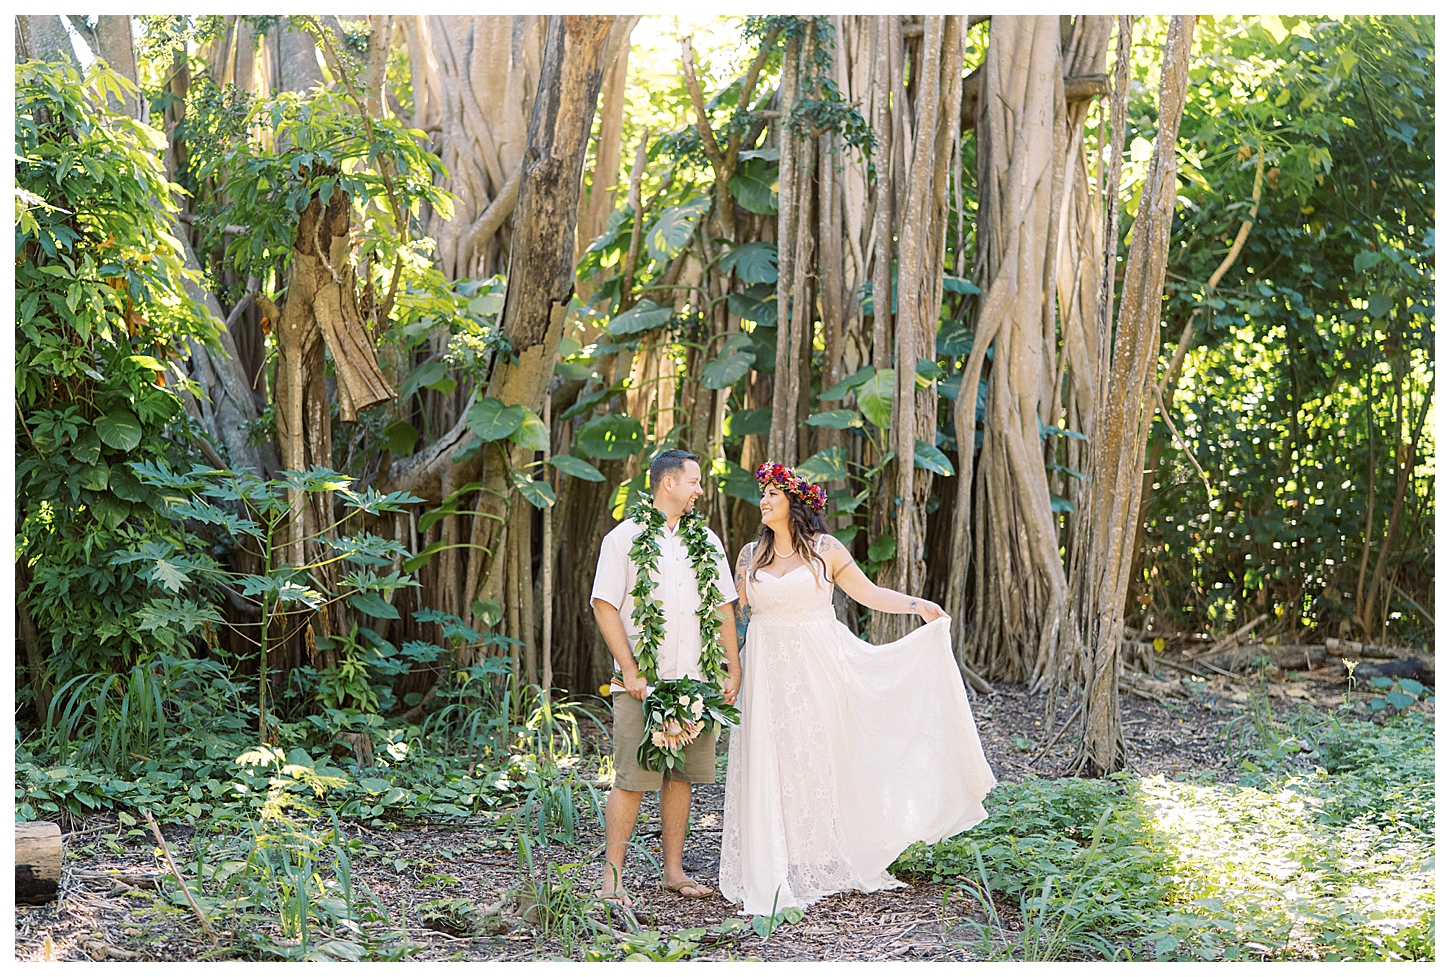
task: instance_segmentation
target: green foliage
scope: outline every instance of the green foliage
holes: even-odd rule
[[[1108,781],[1038,780],[999,784],[986,801],[990,817],[969,832],[931,846],[915,844],[899,857],[892,871],[917,879],[960,884],[974,892],[988,912],[989,926],[977,925],[986,955],[1024,959],[1151,956],[1174,959],[1430,959],[1433,954],[1433,725],[1415,713],[1380,725],[1305,712],[1286,728],[1269,716],[1254,737],[1257,752],[1240,753],[1244,775],[1238,785],[1115,776]],[[1012,931],[1001,921],[996,902],[1001,896],[1018,900],[1022,928]]]
[[[194,466],[187,474],[176,474],[160,464],[136,463],[131,466],[139,480],[166,493],[169,516],[224,528],[240,545],[250,545],[259,563],[259,574],[226,569],[207,553],[190,552],[161,541],[148,542],[135,551],[114,556],[114,564],[141,564],[140,576],[174,594],[193,582],[191,576],[228,585],[256,607],[260,625],[257,633],[259,737],[267,740],[268,656],[277,631],[286,629],[289,615],[312,612],[344,598],[366,615],[396,619],[397,613],[387,599],[398,588],[417,585],[406,573],[392,572],[380,577],[372,568],[409,555],[398,542],[364,531],[354,536],[342,535],[345,525],[361,516],[405,512],[407,505],[424,500],[406,493],[354,492],[350,479],[325,468],[280,473],[278,478],[264,480],[252,474]],[[300,520],[305,507],[292,502],[325,492],[340,502],[346,514],[333,525],[307,534]],[[342,561],[357,568],[337,576],[338,592],[325,594],[310,571]],[[334,685],[347,686],[341,697],[357,696],[353,683],[361,665],[349,657],[329,676]],[[332,551],[296,566],[286,562],[292,547]],[[365,704],[373,701],[366,691],[360,697]]]
[[[1153,430],[1165,457],[1146,507],[1148,590],[1160,622],[1243,621],[1266,605],[1282,612],[1295,628],[1318,629],[1360,616],[1378,641],[1385,626],[1406,641],[1427,640],[1433,628],[1421,609],[1432,578],[1433,428],[1426,430],[1413,460],[1406,454],[1433,386],[1434,248],[1433,27],[1424,17],[1371,16],[1343,18],[1255,17],[1200,19],[1179,151],[1184,177],[1170,263],[1164,363],[1189,313],[1198,310],[1196,343],[1184,366],[1175,423],[1216,487],[1211,498],[1161,419]],[[1399,536],[1385,573],[1399,571],[1387,610],[1355,607],[1359,555],[1370,539],[1372,570],[1389,524],[1399,466],[1413,465]],[[1255,168],[1263,158],[1262,202],[1242,253],[1213,293],[1205,285],[1248,212]],[[1151,137],[1152,108],[1135,88],[1129,143]]]
[[[341,773],[284,758],[280,750],[262,748],[239,757],[237,763],[271,770],[270,787],[259,812],[236,818],[218,840],[198,833],[190,882],[185,882],[191,898],[205,916],[226,919],[237,938],[227,951],[241,957],[289,960],[397,960],[422,948],[409,942],[403,929],[394,929],[383,902],[353,877],[352,854],[357,843],[346,838],[336,812],[329,812],[330,828],[318,829],[315,802],[347,780]],[[258,923],[280,922],[282,940],[258,931]],[[177,889],[170,894],[177,905],[187,905],[186,895]]]
[[[186,342],[215,340],[218,323],[187,293],[180,246],[169,230],[175,208],[159,157],[164,140],[155,130],[105,109],[106,97],[123,93],[129,83],[99,64],[82,77],[71,66],[31,62],[17,66],[15,95],[16,261],[15,393],[17,410],[18,558],[27,565],[33,582],[24,597],[42,635],[48,637],[47,677],[62,683],[105,666],[123,674],[144,657],[147,643],[174,652],[180,636],[169,629],[143,627],[136,617],[159,592],[109,563],[109,555],[151,538],[181,545],[189,540],[156,513],[165,507],[158,494],[131,475],[128,462],[182,462],[187,454],[170,436],[191,433],[177,392],[188,384],[173,361],[187,354]]]

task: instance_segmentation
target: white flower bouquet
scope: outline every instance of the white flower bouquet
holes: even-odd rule
[[[641,768],[661,772],[667,769],[682,769],[684,764],[683,750],[703,732],[717,729],[722,725],[736,725],[740,720],[739,709],[726,703],[720,689],[712,683],[685,678],[658,682],[644,702],[645,732],[636,756]]]

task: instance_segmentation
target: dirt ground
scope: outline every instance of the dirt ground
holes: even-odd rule
[[[511,836],[489,827],[414,824],[388,831],[347,824],[346,833],[365,842],[368,854],[352,862],[357,882],[371,889],[421,950],[411,959],[512,961],[577,957],[518,916],[518,902],[507,897],[523,878]],[[155,887],[165,868],[152,838],[117,835],[113,817],[106,816],[68,835],[60,899],[43,907],[17,907],[15,942],[17,960],[194,960],[210,956],[212,945],[191,913],[159,898]],[[800,923],[781,929],[765,941],[754,933],[698,955],[700,959],[753,958],[798,961],[973,960],[978,938],[966,919],[985,920],[975,900],[943,885],[919,885],[872,894],[837,894],[812,907]],[[1251,683],[1214,676],[1206,683],[1179,682],[1182,672],[1165,665],[1145,695],[1181,694],[1162,703],[1123,690],[1122,711],[1132,770],[1138,774],[1174,776],[1202,770],[1232,780],[1223,741],[1223,727],[1247,709]],[[985,752],[1000,781],[1059,777],[1068,772],[1074,748],[1071,728],[1053,743],[1045,744],[1044,697],[1008,685],[972,701]],[[666,930],[715,925],[737,911],[719,896],[691,901],[662,891],[644,865],[627,874],[641,928]],[[723,777],[718,785],[697,787],[684,868],[717,889],[724,793]],[[427,903],[458,897],[483,908],[502,902],[507,931],[492,936],[456,937],[421,926],[420,909]],[[1344,681],[1325,670],[1282,677],[1270,686],[1270,701],[1278,713],[1305,703],[1323,708],[1341,700]],[[553,846],[534,850],[536,864],[554,861],[585,892],[598,884],[598,870],[591,860],[603,845],[602,829],[592,823],[578,847]],[[638,840],[658,859],[660,822],[649,794]],[[172,825],[164,830],[179,865],[192,854],[190,829]],[[215,920],[225,942],[228,923]],[[1055,726],[1069,718],[1061,709]]]

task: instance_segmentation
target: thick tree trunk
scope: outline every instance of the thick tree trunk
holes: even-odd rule
[[[67,61],[73,64],[79,64],[73,45],[59,15],[18,15],[15,22],[16,44],[15,50],[17,63],[30,59],[49,61]]]
[[[419,16],[408,33],[415,78],[416,123],[425,128],[437,118],[440,156],[449,173],[449,187],[458,199],[453,219],[445,222],[435,213],[428,229],[438,242],[437,258],[446,277],[486,277],[507,266],[507,238],[494,240],[513,213],[518,197],[518,172],[523,160],[529,119],[538,82],[544,39],[542,18],[535,16]]]
[[[99,15],[94,33],[97,56],[108,64],[111,68],[134,84],[137,80],[137,75],[130,16],[114,15]],[[140,118],[138,101],[136,93],[126,93],[120,98],[113,94],[107,97],[110,108],[132,118]]]
[[[582,168],[602,79],[613,16],[556,16],[549,19],[537,96],[529,127],[515,231],[511,245],[508,288],[500,320],[514,355],[496,362],[487,395],[539,411],[552,371],[572,290],[574,244]],[[517,468],[533,457],[514,446],[508,467],[488,454],[484,474],[485,491],[478,508],[504,517],[511,490],[507,468]],[[473,536],[490,552],[498,553],[498,523],[488,519]],[[475,595],[463,595],[470,606]],[[471,561],[483,551],[470,551]]]
[[[995,350],[988,386],[978,494],[986,507],[964,504],[957,518],[974,520],[976,581],[970,628],[975,661],[991,675],[1013,681],[1038,681],[1056,642],[1066,601],[1066,583],[1042,452],[1040,414],[1046,400],[1053,400],[1052,282],[1055,260],[1048,250],[1056,214],[1053,180],[1057,151],[1056,106],[1061,97],[1059,18],[998,16],[992,22],[978,126],[979,207],[977,280],[991,282],[980,312],[956,414],[964,440],[972,429],[962,407],[971,404],[987,347]],[[964,451],[959,477],[971,482],[973,466]]]
[[[604,232],[606,223],[615,209],[623,148],[624,109],[630,50],[629,35],[640,18],[636,16],[619,17],[611,30],[610,47],[606,55],[608,66],[602,85],[599,116],[599,125],[589,192],[581,209],[576,237],[575,258],[576,263],[592,242]],[[586,283],[582,281],[575,285],[580,290],[581,300],[587,301]]]
[[[813,27],[808,27],[803,42],[793,37],[787,42],[781,71],[780,98],[781,109],[777,249],[777,342],[773,392],[771,400],[772,416],[766,460],[792,466],[798,462],[800,378],[799,362],[812,314],[805,301],[803,285],[807,256],[802,253],[803,238],[808,241],[808,224],[799,212],[809,198],[801,189],[810,187],[811,143],[797,136],[786,123],[800,96],[801,62],[809,59],[814,43]]]
[[[959,101],[960,68],[964,55],[964,18],[957,16],[927,18],[912,75],[919,75],[913,114],[916,127],[904,179],[906,191],[898,254],[898,314],[896,322],[895,383],[892,429],[893,450],[896,454],[894,496],[898,501],[895,516],[896,557],[887,573],[887,585],[904,592],[921,595],[925,586],[926,509],[931,490],[931,473],[915,468],[915,442],[935,443],[937,399],[935,382],[917,391],[916,361],[935,358],[935,336],[941,308],[949,168],[959,134],[956,113],[942,110],[942,104],[953,106]],[[908,616],[893,615],[884,619],[879,638],[889,640],[909,632],[918,623]]]
[[[1176,199],[1176,139],[1185,101],[1194,17],[1174,16],[1170,22],[1160,81],[1157,137],[1133,231],[1133,239],[1125,269],[1122,300],[1110,354],[1099,367],[1097,392],[1098,406],[1087,491],[1086,545],[1076,552],[1086,558],[1073,563],[1073,608],[1063,640],[1084,659],[1083,741],[1076,765],[1079,771],[1095,775],[1119,769],[1125,759],[1118,692],[1119,650],[1134,538],[1142,495],[1142,466],[1155,402],[1150,393],[1158,350],[1168,245]]]
[[[249,472],[269,479],[279,468],[270,445],[249,444],[248,431],[262,414],[234,338],[229,329],[222,329],[218,337],[218,348],[212,348],[193,340],[188,341],[190,356],[190,377],[200,385],[202,396],[198,404],[187,396],[188,406],[223,452],[223,460],[234,470]],[[213,294],[188,278],[184,284],[190,296],[204,303],[209,311],[224,325],[227,319]],[[201,266],[183,230],[178,227],[174,232],[182,243],[186,267],[200,273]]]

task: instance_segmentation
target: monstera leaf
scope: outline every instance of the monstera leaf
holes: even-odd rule
[[[733,271],[738,278],[748,283],[774,284],[778,281],[777,262],[777,249],[774,244],[767,242],[751,242],[738,247],[720,259],[718,267],[721,272],[727,274]]]
[[[754,345],[750,336],[742,333],[732,336],[726,343],[719,356],[707,363],[702,372],[702,385],[709,389],[722,389],[731,386],[745,376],[755,361]]]
[[[621,459],[636,453],[643,448],[645,443],[643,427],[635,418],[622,414],[608,414],[591,421],[579,428],[575,437],[574,448],[588,456],[605,459]]]

